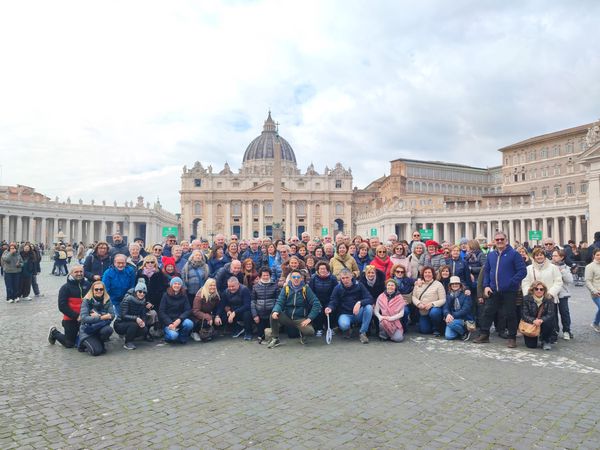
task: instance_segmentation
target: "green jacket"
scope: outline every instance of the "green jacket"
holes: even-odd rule
[[[304,284],[301,290],[295,291],[291,286],[291,282],[281,290],[272,312],[284,312],[290,319],[294,320],[308,318],[313,322],[321,311],[322,307],[319,300],[309,286]]]

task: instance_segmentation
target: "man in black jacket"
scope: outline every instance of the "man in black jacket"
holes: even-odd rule
[[[53,345],[58,340],[65,348],[71,348],[75,346],[79,330],[80,322],[80,314],[82,299],[88,291],[90,287],[89,281],[84,278],[84,270],[82,265],[73,265],[66,283],[60,288],[58,296],[58,310],[63,313],[62,325],[64,329],[64,334],[59,332],[56,327],[52,326],[49,333],[48,338],[49,343]]]
[[[236,277],[230,277],[227,283],[227,288],[221,295],[221,299],[217,311],[217,316],[215,319],[215,325],[219,326],[226,323],[233,326],[233,337],[237,338],[244,332],[244,340],[252,340],[252,334],[251,294],[249,289],[240,283]],[[240,328],[237,323],[243,320],[244,328]]]

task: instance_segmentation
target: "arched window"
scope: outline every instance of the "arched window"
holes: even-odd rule
[[[428,183],[427,187],[427,191],[428,193],[432,193],[433,191],[433,183]]]
[[[236,216],[240,216],[241,214],[241,203],[239,202],[232,202],[231,206],[232,212],[232,214]]]
[[[272,215],[272,202],[266,202],[265,205],[265,215]]]
[[[195,215],[199,216],[202,215],[202,206],[201,202],[197,201],[195,202],[194,203],[194,215]]]
[[[409,192],[413,192],[414,190],[414,185],[413,181],[408,181],[407,186],[407,191]]]
[[[335,206],[335,214],[338,215],[342,215],[343,213],[343,205],[341,202],[337,202]]]
[[[306,204],[303,202],[297,202],[296,204],[296,208],[297,214],[302,215],[306,214]]]

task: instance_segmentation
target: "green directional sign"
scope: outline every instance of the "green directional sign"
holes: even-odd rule
[[[176,227],[163,227],[162,230],[162,237],[166,237],[171,234],[175,235],[177,238],[178,234],[178,228]]]
[[[419,229],[419,234],[420,232],[421,239],[433,239],[433,229]]]
[[[322,227],[321,233],[323,237],[324,236],[325,236],[329,234],[328,229],[327,227]]]
[[[542,231],[540,230],[531,230],[528,232],[529,240],[532,241],[538,241],[542,240]]]
[[[375,228],[371,228],[370,231],[370,236],[372,237],[376,237],[377,235],[377,229]]]

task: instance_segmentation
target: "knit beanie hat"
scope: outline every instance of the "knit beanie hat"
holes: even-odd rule
[[[468,243],[468,239],[466,237],[462,237],[461,239],[460,237],[459,244],[461,245],[466,244]]]
[[[179,277],[173,277],[170,282],[170,286],[172,286],[176,283],[182,284],[183,286],[183,282],[181,278]]]
[[[166,256],[163,256],[162,259],[163,267],[165,267],[169,265],[173,265],[175,267],[176,265],[175,258]]]
[[[147,293],[147,289],[145,281],[143,278],[140,278],[137,283],[135,287],[135,292],[137,292],[141,291],[142,292]]]

